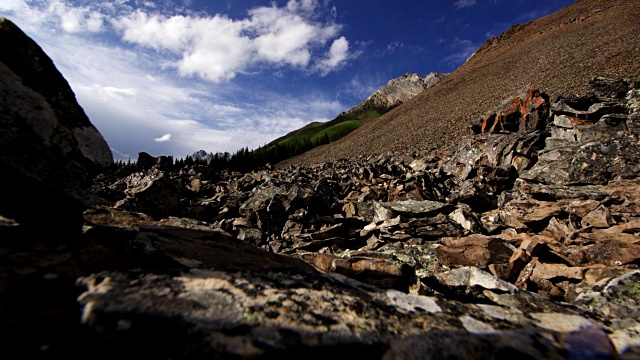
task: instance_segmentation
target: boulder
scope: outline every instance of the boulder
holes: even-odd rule
[[[140,152],[138,155],[137,165],[139,169],[144,170],[150,170],[155,164],[156,166],[156,158],[145,152]]]
[[[78,237],[81,230],[85,191],[91,180],[113,162],[112,154],[106,142],[90,121],[77,101],[69,85],[48,56],[37,44],[8,19],[0,17],[0,120],[0,125],[3,130],[0,135],[0,166],[3,170],[0,186],[6,192],[0,205],[0,215],[13,219],[29,230],[57,231]],[[42,225],[46,221],[50,226]]]
[[[573,184],[604,184],[612,180],[633,178],[637,177],[640,171],[637,164],[640,159],[640,149],[637,139],[640,134],[635,123],[636,84],[624,81],[616,81],[599,78],[591,82],[599,93],[569,95],[565,98],[559,98],[551,107],[554,119],[548,127],[552,136],[547,138],[545,148],[538,153],[538,161],[535,165],[521,174],[521,178],[541,183],[558,185]],[[620,96],[621,91],[629,95],[625,97]],[[607,98],[601,96],[608,94],[614,96]]]
[[[160,171],[155,172],[141,173],[135,173],[131,175],[126,179],[127,187],[124,191],[126,198],[117,202],[113,207],[134,211],[139,211],[149,215],[154,219],[159,220],[165,217],[182,215],[181,197],[180,196],[181,192],[175,181]]]
[[[492,112],[484,118],[479,127],[474,127],[475,133],[498,133],[503,131],[512,132],[524,132],[536,130],[543,130],[546,126],[549,114],[549,98],[547,94],[541,92],[537,89],[530,89],[526,93],[518,94],[511,100],[504,101],[499,108]]]

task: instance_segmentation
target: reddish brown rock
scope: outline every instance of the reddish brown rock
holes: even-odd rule
[[[460,238],[445,238],[441,240],[443,245],[437,248],[438,258],[442,264],[449,266],[473,266],[482,269],[487,269],[489,264],[501,264],[508,263],[515,249],[502,239],[480,235],[469,235],[471,236]]]
[[[485,117],[480,126],[482,133],[498,133],[502,131],[521,132],[544,129],[549,113],[548,95],[542,93],[537,89],[531,89],[526,93],[526,97],[522,100],[522,95],[518,94],[511,102],[508,108],[497,113],[492,113]]]
[[[583,226],[591,226],[601,228],[608,228],[616,223],[614,219],[613,219],[609,209],[602,205],[601,205],[596,209],[595,209],[584,216],[582,219]]]
[[[301,256],[302,259],[321,272],[338,273],[361,281],[385,289],[394,289],[409,293],[410,288],[415,285],[416,281],[415,273],[414,269],[406,265],[383,259],[358,256],[343,258],[329,254],[313,253],[306,253]]]

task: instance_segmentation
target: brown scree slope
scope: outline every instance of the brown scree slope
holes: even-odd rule
[[[573,4],[554,13],[523,25],[515,25],[499,36],[489,40],[466,62],[444,80],[372,122],[368,123],[341,140],[312,150],[278,165],[305,164],[384,153],[409,152],[443,148],[455,143],[470,133],[469,126],[478,123],[484,115],[495,108],[505,99],[512,98],[520,91],[535,87],[547,93],[552,101],[562,94],[588,92],[587,81],[596,76],[617,78],[640,79],[640,0],[578,0]]]

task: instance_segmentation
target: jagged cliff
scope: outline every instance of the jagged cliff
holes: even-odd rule
[[[418,94],[427,88],[441,81],[447,74],[443,73],[433,72],[423,76],[413,73],[407,73],[397,78],[393,79],[376,91],[366,99],[352,108],[340,114],[340,116],[348,117],[355,114],[371,109],[376,109],[383,113],[397,106]]]

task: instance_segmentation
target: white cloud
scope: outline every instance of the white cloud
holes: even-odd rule
[[[318,2],[313,0],[292,0],[283,8],[277,7],[275,3],[269,7],[257,7],[248,11],[248,17],[243,19],[234,19],[221,15],[215,15],[211,17],[200,17],[177,15],[167,17],[158,13],[146,13],[147,9],[140,9],[114,20],[113,24],[121,33],[125,41],[161,52],[164,51],[173,54],[173,65],[182,76],[196,76],[209,81],[218,82],[232,79],[239,73],[250,72],[253,68],[265,63],[278,67],[287,65],[304,68],[314,61],[314,54],[319,51],[326,42],[338,34],[340,26],[332,22],[322,23],[314,21],[314,10],[318,10]],[[345,61],[348,41],[342,37],[334,41],[329,51],[332,57],[328,59],[317,59],[325,71],[332,71],[331,61],[338,63]],[[334,49],[335,44],[343,47]]]
[[[242,34],[243,30],[241,25],[227,18],[216,16],[211,19],[197,19],[188,25],[193,29],[194,36],[185,33],[185,39],[191,38],[187,47],[181,49],[182,58],[177,65],[179,74],[183,76],[196,76],[209,81],[218,82],[234,78],[238,72],[244,71],[252,58],[250,40]],[[179,28],[174,32],[179,33]]]
[[[169,133],[167,134],[165,134],[160,137],[152,139],[156,142],[166,142],[171,140],[172,135]]]
[[[476,0],[458,0],[453,4],[454,6],[455,7],[459,9],[461,8],[465,8],[474,6],[476,4]]]
[[[128,42],[149,47],[156,50],[167,50],[178,53],[186,49],[191,38],[194,37],[196,30],[191,23],[191,19],[183,16],[174,16],[169,18],[165,18],[158,14],[148,14],[140,9],[128,15],[112,21],[117,30],[121,30],[123,39]]]
[[[301,11],[304,12],[308,13],[312,12],[316,9],[317,5],[317,0],[300,0],[298,1],[294,0],[290,0],[287,4],[287,9],[293,12]]]
[[[61,27],[65,32],[74,33],[86,31],[93,32],[98,32],[103,30],[103,15],[100,13],[87,7],[70,7],[63,1],[58,1],[54,0],[49,3],[49,12],[56,15],[59,18]]]
[[[266,24],[268,28],[262,29],[262,24],[258,24],[258,30],[263,33],[256,37],[253,41],[258,58],[274,63],[279,63],[288,64],[296,66],[305,66],[309,63],[311,56],[309,45],[310,41],[316,36],[316,29],[311,25],[305,22],[300,18],[296,16],[290,16],[282,18],[275,16],[272,20],[270,14],[268,19],[255,19],[260,22],[266,20],[273,23]],[[263,17],[265,14],[255,14]]]
[[[327,58],[323,60],[319,63],[319,68],[322,74],[325,75],[329,72],[337,68],[341,65],[347,60],[349,47],[349,43],[347,39],[343,36],[335,40],[334,40],[329,50]]]

